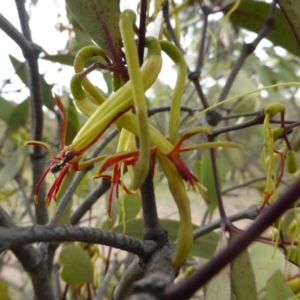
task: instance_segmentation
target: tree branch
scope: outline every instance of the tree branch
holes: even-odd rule
[[[124,235],[108,231],[86,227],[60,226],[56,227],[38,226],[31,227],[27,227],[15,229],[0,230],[0,252],[12,247],[16,247],[25,244],[37,242],[66,241],[76,241],[88,243],[100,244],[120,249],[137,255],[141,257],[147,257],[153,252],[157,245],[155,241],[143,241]]]
[[[173,255],[175,251],[175,243],[166,243],[163,247],[158,249],[151,257],[147,263],[145,269],[145,273],[142,279],[134,282],[129,289],[128,296],[124,299],[129,300],[158,300],[162,299],[164,288],[173,282],[177,273],[177,269],[173,267],[171,262]]]
[[[224,87],[221,92],[219,96],[218,102],[220,102],[224,100],[229,92],[232,85],[239,71],[243,65],[248,56],[253,53],[260,42],[268,33],[274,26],[275,22],[276,7],[276,3],[274,1],[270,9],[269,13],[263,26],[263,27],[255,39],[250,43],[244,44],[241,51],[240,55],[236,61],[228,78]]]
[[[264,231],[273,223],[300,198],[299,190],[300,188],[300,178],[298,178],[296,182],[278,198],[278,200],[264,212],[259,219],[255,222],[242,234],[234,239],[228,246],[228,247],[216,255],[212,259],[185,281],[177,285],[173,285],[166,288],[163,299],[181,300],[188,299],[201,287],[204,285],[223,268],[234,259]]]
[[[33,286],[35,293],[37,299],[42,300],[54,300],[55,298],[50,283],[46,261],[44,256],[42,252],[36,249],[30,245],[19,245],[11,248],[11,250],[20,262],[25,270],[29,273]],[[0,205],[0,226],[7,228],[13,228],[11,229],[0,229],[0,236],[3,231],[18,230],[12,219],[10,217],[4,210]],[[1,237],[0,242],[2,244]]]
[[[15,40],[22,50],[25,58],[27,61],[27,79],[30,92],[30,114],[29,118],[30,122],[30,138],[33,140],[42,141],[43,123],[43,102],[41,90],[41,85],[38,62],[38,56],[42,49],[32,43],[31,33],[29,25],[29,18],[25,6],[25,0],[15,0],[23,35],[22,39],[19,35],[15,35]],[[32,165],[33,187],[35,188],[40,178],[44,171],[45,165],[45,151],[39,147],[32,147],[31,158]],[[48,213],[43,202],[41,201],[35,206],[37,223],[40,224],[46,224],[48,220]],[[39,194],[39,199],[44,199],[46,195],[46,189],[45,184],[42,184]],[[27,44],[32,46],[28,49]],[[23,42],[26,38],[27,43]]]
[[[230,216],[228,216],[228,221],[233,222],[240,220],[245,219],[255,220],[259,215],[259,207],[256,205],[252,205],[242,211],[239,212]],[[221,219],[212,222],[204,226],[193,231],[193,235],[194,239],[196,239],[216,229],[220,228],[221,220]]]

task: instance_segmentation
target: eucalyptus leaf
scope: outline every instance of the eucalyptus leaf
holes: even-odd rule
[[[277,0],[283,13],[291,28],[294,34],[295,38],[298,42],[299,47],[300,45],[300,4],[299,0],[288,0],[290,1],[282,0]]]
[[[272,246],[265,244],[259,243],[255,243],[250,247],[249,251],[251,262],[255,277],[256,288],[260,299],[265,299],[265,293],[266,283],[269,278],[278,270],[280,270],[282,266],[285,259],[283,255],[279,250]]]
[[[206,288],[206,295],[205,299],[208,300],[216,300],[220,299],[225,300],[230,300],[232,299],[231,294],[232,296],[231,277],[231,267],[232,266],[228,265],[222,269],[208,284]],[[227,247],[228,243],[227,239],[225,234],[224,233],[220,235],[220,237],[216,251],[216,254],[220,252]]]
[[[119,17],[120,13],[119,6],[119,0],[66,0],[67,5],[78,22],[82,27],[90,36],[106,53],[109,57],[113,58],[121,55],[122,42],[119,27]]]
[[[266,300],[274,300],[293,299],[293,297],[295,297],[294,293],[292,291],[289,286],[288,286],[282,273],[279,269],[273,275],[267,282],[266,291]]]
[[[10,134],[21,126],[23,126],[26,122],[28,118],[28,110],[29,102],[27,98],[26,100],[25,100],[17,106],[14,109],[11,113],[7,121],[7,123],[8,129],[7,134]]]
[[[258,300],[258,298],[254,274],[249,254],[247,250],[246,250],[233,261],[232,268],[232,274],[231,274],[234,296],[235,294],[236,299],[251,300]]]
[[[201,183],[206,187],[207,191],[204,193],[209,201],[208,206],[209,212],[213,212],[217,206],[217,198],[212,169],[210,155],[208,151],[206,151],[202,154],[201,161],[195,161],[194,164],[195,172]],[[228,170],[229,165],[226,158],[223,153],[222,155],[218,155],[217,159],[218,171],[218,176],[220,187],[220,189],[225,179],[226,174]]]
[[[25,62],[22,62],[15,58],[14,56],[10,55],[9,54],[9,58],[15,70],[15,72],[23,83],[27,86],[27,77],[25,65]]]
[[[7,183],[13,179],[18,173],[23,165],[27,152],[27,148],[26,146],[22,146],[18,148],[18,149],[12,156],[9,160],[0,171],[0,187],[4,186]]]
[[[93,273],[94,275],[93,265],[89,256],[85,250],[78,246],[74,245],[67,245],[61,250],[59,257],[62,267],[60,271],[60,275],[65,282],[71,285],[81,285],[87,283],[93,283]]]
[[[80,120],[78,112],[72,100],[71,99],[68,103],[67,110],[67,128],[66,139],[65,144],[67,145],[71,144],[73,140],[80,128]]]
[[[0,115],[0,119],[7,122],[9,118],[10,115],[14,109],[14,105],[12,103],[1,97],[0,98],[0,108],[1,106]]]
[[[268,3],[260,1],[242,1],[238,7],[230,16],[230,21],[235,25],[254,32],[259,33],[261,29],[264,25],[270,9],[272,3]],[[280,46],[290,52],[300,57],[300,49],[298,41],[295,38],[294,33],[284,15],[282,11],[277,8],[276,11],[276,16],[275,25],[265,37],[272,42],[276,46]],[[298,3],[296,6],[290,5],[291,10],[295,10],[294,15],[299,15],[299,11],[297,11],[299,7]],[[232,4],[231,4],[223,8],[223,12],[226,13],[232,8]],[[299,18],[294,17],[296,21],[297,25],[295,24],[293,28],[298,28]],[[288,1],[279,1],[282,2],[290,2]],[[291,2],[298,2],[296,0]]]

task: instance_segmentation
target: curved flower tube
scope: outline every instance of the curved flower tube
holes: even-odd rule
[[[132,84],[132,93],[135,112],[137,116],[137,126],[139,133],[139,143],[140,153],[134,169],[134,174],[135,174],[132,185],[134,190],[139,188],[143,183],[148,173],[150,165],[150,144],[148,120],[148,115],[142,80],[139,68],[139,62],[137,50],[134,40],[134,34],[131,14],[127,11],[123,11],[120,16],[120,26],[121,34],[123,38],[126,57],[128,68],[129,77]]]

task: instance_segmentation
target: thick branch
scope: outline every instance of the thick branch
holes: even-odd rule
[[[24,269],[28,272],[31,278],[36,297],[40,300],[53,300],[55,299],[50,282],[46,262],[44,258],[43,253],[30,245],[19,245],[10,249],[18,259],[22,265]],[[7,228],[15,228],[10,230],[17,230],[15,225],[13,221],[8,214],[7,214],[0,205],[0,226]],[[3,229],[0,232],[0,233],[7,230]]]
[[[154,188],[152,176],[151,167],[150,168],[148,174],[145,180],[140,189],[142,197],[142,207],[144,223],[144,227],[143,238],[146,240],[154,240],[162,242],[166,242],[167,236],[165,230],[161,227],[158,216]]]
[[[234,259],[261,234],[300,198],[299,190],[300,188],[300,177],[291,188],[284,192],[272,206],[255,222],[242,234],[234,239],[225,250],[222,251],[214,257],[202,268],[194,273],[190,278],[183,282],[169,287],[165,290],[164,299],[180,300],[189,299],[198,289],[204,285],[224,267]]]
[[[163,292],[166,286],[167,286],[173,282],[175,278],[177,270],[173,267],[171,262],[175,249],[174,243],[166,243],[162,248],[157,250],[151,257],[147,263],[145,269],[145,273],[143,278],[133,283],[130,288],[127,296],[125,300],[158,300],[162,299]]]
[[[124,235],[108,231],[85,227],[62,226],[58,227],[35,226],[33,227],[27,227],[16,229],[8,229],[0,231],[0,252],[12,247],[16,247],[20,245],[37,242],[66,241],[77,241],[87,243],[100,244],[116,248],[130,252],[139,256],[144,257],[152,253],[156,247],[156,243],[153,241],[143,241]]]
[[[28,58],[33,57],[37,58],[42,49],[37,45],[26,39],[24,35],[15,28],[1,13],[0,15],[0,27],[21,49],[25,58],[27,59]]]

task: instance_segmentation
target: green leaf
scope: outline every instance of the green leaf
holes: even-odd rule
[[[202,156],[202,157],[201,161],[198,161],[194,162],[194,165],[196,172],[195,172],[201,183],[206,187],[207,191],[205,192],[204,193],[209,201],[209,204],[207,204],[210,213],[213,212],[217,205],[217,196],[215,187],[214,183],[213,174],[211,166],[210,156],[208,152],[206,151],[205,151]]]
[[[266,300],[277,300],[290,299],[294,297],[295,295],[287,284],[283,275],[281,271],[277,270],[271,278],[267,281],[266,292]]]
[[[108,96],[111,95],[112,91],[112,76],[110,72],[103,72],[102,75],[103,73],[103,77],[107,87],[107,91],[106,95]]]
[[[64,54],[50,55],[46,55],[40,58],[53,62],[56,62],[61,64],[71,66],[73,67],[74,60],[76,55],[76,53],[67,53],[69,54]]]
[[[216,249],[219,238],[218,234],[214,232],[211,232],[195,240],[193,246],[189,255],[190,258],[194,256],[203,258],[208,259],[212,257]],[[131,220],[126,222],[126,234],[133,237],[138,239],[142,239],[143,235],[144,221],[141,219]],[[179,222],[174,220],[160,219],[161,226],[168,231],[168,236],[171,241],[176,241],[179,226]],[[112,231],[119,233],[123,233],[123,228],[122,224],[118,224],[118,225],[112,228]],[[198,226],[194,225],[193,228],[194,229],[198,228]]]
[[[230,21],[235,25],[257,33],[259,32],[265,23],[270,8],[272,4],[259,1],[241,1],[239,7],[232,13],[230,17]],[[265,37],[272,42],[276,46],[280,46],[292,53],[300,57],[300,48],[298,42],[295,38],[294,34],[290,26],[285,17],[280,9],[276,9],[276,17],[275,26]],[[223,8],[223,12],[226,13],[231,9],[232,5],[231,4]]]
[[[26,100],[25,100],[17,106],[14,109],[10,115],[7,121],[8,130],[7,134],[10,134],[21,126],[23,126],[26,122],[28,118],[28,112],[29,106],[28,108],[29,102],[27,98]]]
[[[256,287],[254,274],[250,259],[250,255],[249,255],[248,251],[245,251],[235,259],[232,265],[232,281],[233,291],[236,299],[251,300],[257,300],[258,298]]]
[[[276,271],[281,269],[285,260],[284,255],[277,249],[275,253],[274,251],[276,248],[266,244],[258,243],[254,243],[249,250],[250,258],[254,273],[256,286],[258,295],[259,295],[259,299],[265,299],[265,295],[266,283],[267,281]]]
[[[289,231],[289,227],[292,222],[295,218],[298,218],[297,214],[298,214],[297,210],[289,210],[285,215],[283,219],[281,229],[283,236],[284,240],[288,241],[290,240]]]
[[[132,220],[136,218],[138,214],[141,210],[141,200],[138,194],[137,193],[133,195],[130,195],[126,194],[124,198],[124,203],[125,217],[125,221]],[[119,219],[119,223],[122,223],[122,210],[120,209]]]
[[[61,250],[59,257],[60,261],[63,265],[60,271],[60,275],[65,282],[71,285],[81,285],[87,283],[93,283],[93,265],[89,256],[82,248],[75,245],[67,245]]]
[[[231,285],[231,267],[232,266],[228,265],[222,269],[208,284],[206,290],[206,295],[205,299],[208,300],[220,300],[218,299],[226,300],[230,300],[232,299],[231,294],[232,296]],[[220,235],[220,237],[216,251],[216,253],[218,253],[224,249],[225,249],[228,243],[225,233],[224,233]]]
[[[298,248],[291,248],[293,249],[289,249],[287,258],[288,256],[289,261],[292,261],[296,263],[294,264],[300,265],[300,249]]]
[[[206,151],[202,154],[201,161],[194,162],[195,172],[200,181],[207,189],[205,193],[210,202],[208,205],[209,212],[213,212],[217,206],[217,196],[214,181],[212,169],[211,164],[210,155],[208,151]],[[220,185],[220,189],[227,173],[228,165],[224,156],[224,155],[222,156],[218,156],[217,160],[218,170],[218,176]]]
[[[45,106],[49,109],[53,111],[54,111],[54,105],[55,103],[53,98],[52,89],[53,85],[49,85],[45,80],[44,77],[40,76],[41,80],[41,90],[44,103]],[[18,60],[12,56],[10,56],[11,63],[13,64],[15,70],[19,77],[26,86],[28,85],[26,74],[25,63]]]
[[[25,65],[25,62],[22,62],[17,59],[11,55],[9,55],[9,58],[14,68],[16,73],[19,77],[22,82],[27,86],[27,77]]]
[[[54,97],[52,91],[53,85],[48,84],[45,80],[44,77],[41,77],[41,91],[42,93],[43,103],[49,110],[54,111],[55,103]]]
[[[56,62],[61,64],[71,66],[73,67],[75,58],[77,53],[78,52],[71,52],[73,53],[66,54],[48,55],[46,55],[40,58],[53,62]],[[100,56],[95,57],[91,58],[86,62],[86,67],[90,66],[92,63],[97,62],[105,63],[104,59]],[[112,75],[108,72],[103,73],[105,74],[109,74],[110,76]]]
[[[269,67],[256,60],[253,60],[252,58],[252,67],[256,72],[259,76],[263,85],[265,86],[272,85],[277,83],[276,75],[273,70]],[[276,89],[271,89],[267,90],[269,97],[273,99],[276,98],[277,94],[275,90]]]
[[[10,159],[4,166],[0,171],[0,187],[1,187],[13,179],[17,174],[20,170],[24,162],[27,152],[27,148],[26,146],[22,146],[18,148],[18,149],[12,156]]]
[[[119,0],[113,0],[109,1],[105,0],[65,0],[69,8],[78,22],[82,27],[91,37],[106,53],[110,57],[120,56],[122,44],[119,26],[119,17],[120,13],[119,6]]]
[[[0,278],[0,300],[8,300],[10,299],[9,294],[8,285],[6,281]]]
[[[12,103],[1,97],[0,98],[0,108],[1,106],[0,115],[0,119],[6,122],[8,121],[10,115],[14,109],[14,105]]]
[[[238,170],[242,170],[243,169],[245,164],[245,160],[240,149],[230,148],[232,149],[226,148],[225,147],[224,151],[230,164],[231,164],[231,167],[234,167],[238,169]]]
[[[67,110],[67,125],[66,142],[65,140],[66,145],[67,145],[71,144],[73,140],[80,128],[80,121],[78,112],[72,100],[71,99],[68,103]]]
[[[279,0],[276,2],[278,2],[284,15],[290,26],[298,43],[299,47],[300,45],[300,4],[299,0],[288,0],[290,1],[283,0]]]

